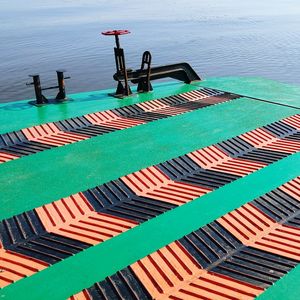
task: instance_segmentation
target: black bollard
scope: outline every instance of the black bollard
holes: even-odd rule
[[[57,73],[58,89],[59,91],[56,97],[57,100],[61,100],[66,99],[66,95],[65,84],[64,79],[68,79],[69,77],[64,78],[64,71],[62,70],[58,70],[56,71]]]
[[[40,80],[40,76],[36,74],[34,75],[30,75],[28,76],[33,78],[33,82],[26,85],[34,85],[35,94],[36,98],[36,103],[39,104],[43,104],[48,102],[45,96],[43,96],[42,91]]]

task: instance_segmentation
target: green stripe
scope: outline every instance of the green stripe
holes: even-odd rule
[[[149,93],[137,94],[122,100],[107,96],[112,93],[114,89],[80,93],[68,95],[71,101],[55,105],[47,105],[38,108],[29,104],[27,100],[0,104],[0,134],[32,126],[82,115],[93,112],[119,107],[181,93],[193,90],[200,86],[215,88],[253,97],[256,97],[279,102],[285,104],[300,106],[299,104],[300,88],[297,86],[289,85],[261,78],[222,77],[210,78],[203,81],[191,85],[175,82],[156,84],[153,91]]]
[[[190,91],[198,88],[191,85],[175,82],[171,83],[164,83],[156,85],[153,92],[135,95],[123,99],[119,99],[109,96],[108,93],[111,93],[115,90],[106,90],[89,92],[70,95],[69,101],[59,104],[45,105],[41,107],[37,107],[30,104],[26,101],[22,101],[0,104],[0,134],[17,130],[24,128],[49,122],[53,122],[82,115],[89,113],[115,108],[121,107],[141,102]]]
[[[298,266],[291,270],[288,274],[283,277],[272,286],[269,288],[262,294],[255,299],[259,300],[295,300],[299,299],[300,291],[299,279],[300,277],[300,265],[298,265]]]
[[[286,105],[294,106],[300,108],[300,87],[298,86],[281,83],[274,81],[262,78],[256,77],[220,77],[216,78],[210,78],[201,82],[194,83],[193,85],[200,87],[207,87],[215,89],[218,89],[250,97],[254,97]]]
[[[90,248],[51,267],[32,276],[19,281],[3,289],[0,294],[3,299],[24,299],[24,295],[30,295],[30,300],[47,299],[64,299],[81,290],[127,266],[179,238],[201,227],[234,209],[272,190],[299,175],[300,165],[300,153],[297,153],[221,188],[213,192],[184,205],[163,214],[99,245]]]
[[[0,203],[2,208],[0,212],[0,220],[80,191],[90,188],[144,168],[234,136],[295,113],[294,109],[282,107],[245,99],[239,99],[167,119],[97,137],[74,144],[49,150],[0,165]]]

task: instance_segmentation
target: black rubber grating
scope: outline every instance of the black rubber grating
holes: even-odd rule
[[[257,207],[267,215],[278,222],[287,218],[293,214],[299,212],[300,206],[300,202],[280,189],[276,189],[266,194],[253,201],[253,204]]]
[[[131,299],[129,300],[153,299],[143,285],[129,267],[124,269],[111,276],[87,289],[87,291],[92,298],[93,299],[109,300],[116,299]]]
[[[241,177],[237,175],[211,170],[205,169],[200,167],[195,163],[187,156],[181,156],[181,157],[174,159],[168,161],[164,163],[158,165],[159,170],[160,169],[172,179],[178,182],[182,182],[190,184],[197,185],[204,187],[213,188],[213,189],[218,188]]]
[[[294,128],[283,122],[279,121],[277,122],[275,122],[269,125],[264,126],[263,128],[268,131],[272,134],[278,138],[283,138],[287,136],[292,135],[298,131]]]
[[[121,180],[116,180],[95,188],[83,192],[84,196],[88,199],[90,203],[97,212],[102,212],[124,218],[133,220],[141,223],[175,207],[173,204],[148,198],[136,196]]]
[[[16,244],[26,242],[27,239],[33,238],[42,234],[46,232],[44,227],[36,213],[34,209],[30,211],[26,212],[8,219],[4,220],[0,222],[0,238],[5,248],[12,246]]]
[[[221,226],[216,222],[213,222],[203,227],[198,230],[191,233],[187,235],[178,241],[188,250],[188,251],[204,269],[217,262],[234,253],[239,247],[244,245],[236,239],[233,235]]]
[[[59,128],[59,129],[63,131],[67,131],[78,130],[78,129],[87,127],[93,125],[83,116],[81,117],[77,117],[69,119],[58,121],[53,123]]]
[[[258,162],[260,162],[268,164],[275,162],[289,155],[289,153],[286,153],[269,150],[261,149],[256,149],[254,150],[249,152],[241,156],[242,158],[255,161]]]
[[[99,125],[92,125],[88,126],[82,127],[79,128],[70,130],[69,132],[77,133],[78,134],[82,134],[90,137],[97,136],[112,132],[116,131],[118,129],[111,127],[107,127]]]
[[[55,146],[49,145],[34,141],[24,141],[26,142],[21,142],[17,144],[15,144],[5,147],[1,148],[1,151],[3,151],[7,153],[12,154],[19,156],[24,156],[33,154],[52,148],[57,146]]]
[[[170,116],[171,115],[157,113],[153,112],[143,112],[143,113],[136,115],[130,115],[126,117],[129,119],[133,119],[140,120],[146,122],[151,122],[157,120],[163,119],[165,118],[169,118]]]
[[[267,288],[283,276],[295,266],[299,263],[298,262],[281,256],[249,247],[247,247],[237,252],[212,268],[209,267],[210,271],[229,276],[230,277],[263,288]]]
[[[255,149],[257,149],[251,145],[238,136],[219,143],[218,142],[217,146],[229,155],[233,157],[240,157],[244,154],[254,150]]]
[[[62,236],[51,233],[46,233],[41,235],[13,245],[5,248],[8,250],[22,254],[45,262],[49,264],[53,264],[77,253],[91,246],[89,244]]]

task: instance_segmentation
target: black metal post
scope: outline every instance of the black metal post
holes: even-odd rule
[[[123,87],[123,85],[121,81],[118,82],[118,86],[116,91],[116,95],[119,95],[128,96],[132,94],[132,92],[128,83],[128,76],[125,61],[125,57],[123,48],[120,47],[119,38],[117,35],[115,35],[116,39],[116,46],[114,49],[116,68],[117,73],[124,75],[124,81],[125,87]]]
[[[115,35],[116,48],[120,49],[120,47],[119,36],[117,35]]]
[[[116,91],[114,95],[114,96],[119,97],[129,96],[132,92],[129,85],[128,80],[128,71],[126,68],[124,50],[120,46],[119,34],[120,35],[131,33],[127,30],[112,30],[110,31],[102,32],[103,35],[110,36],[114,35],[115,39],[115,43],[116,45],[114,48],[114,53],[116,68],[116,72],[119,76],[123,76],[123,80],[118,80],[118,83]]]
[[[64,71],[59,70],[55,71],[57,72],[57,76],[58,86],[59,91],[56,97],[56,99],[61,100],[66,99],[66,95],[64,77]]]
[[[42,104],[47,102],[47,99],[43,96],[42,91],[40,80],[40,76],[38,75],[30,75],[33,79],[34,91],[35,89],[36,103],[38,104]]]
[[[153,90],[150,80],[151,76],[151,65],[152,57],[150,52],[148,51],[146,51],[143,53],[141,66],[140,71],[144,71],[145,70],[145,66],[147,66],[146,75],[145,77],[141,77],[138,83],[137,91],[140,92],[148,92]]]

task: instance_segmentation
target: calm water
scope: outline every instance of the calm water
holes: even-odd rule
[[[100,31],[117,28],[131,30],[133,34],[122,37],[121,44],[126,51],[128,67],[135,68],[140,65],[141,55],[144,50],[151,50],[153,57],[153,64],[164,64],[182,61],[187,61],[203,76],[262,76],[290,83],[300,83],[300,0],[253,0],[249,1],[233,0],[194,0],[184,1],[168,0],[160,1],[156,0],[148,1],[132,0],[128,1],[112,0],[0,0],[0,102],[29,98],[33,96],[32,88],[26,87],[27,75],[33,73],[40,73],[43,85],[55,83],[55,69],[67,69],[72,77],[67,83],[68,92],[76,92],[109,88],[115,85],[112,79],[114,68],[112,50],[114,38],[99,36]]]

